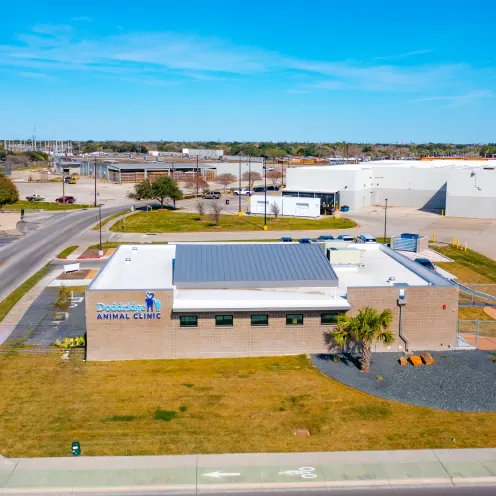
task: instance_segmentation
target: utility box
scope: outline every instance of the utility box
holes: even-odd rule
[[[352,248],[329,248],[327,251],[327,257],[332,265],[354,265],[358,266],[363,265],[363,250],[360,250]]]
[[[81,454],[81,450],[80,443],[76,441],[74,442],[72,442],[72,455],[75,456],[80,456]]]

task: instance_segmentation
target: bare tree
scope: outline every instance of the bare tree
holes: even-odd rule
[[[228,185],[233,183],[238,179],[233,174],[229,173],[224,173],[216,176],[216,181],[217,183],[222,185],[224,189],[224,194]]]
[[[275,202],[273,202],[270,206],[270,213],[274,216],[274,220],[278,218],[280,213],[280,209],[279,205]]]
[[[208,189],[208,183],[204,177],[200,174],[195,174],[194,176],[187,179],[186,182],[186,187],[191,190],[198,194],[201,189],[202,193],[205,189]]]
[[[267,172],[267,178],[271,180],[274,187],[275,186],[276,186],[278,182],[282,177],[282,173],[279,171],[274,171],[276,170]]]
[[[216,203],[212,203],[210,217],[217,227],[218,226],[220,221],[222,208],[221,205],[215,202]]]
[[[242,179],[243,181],[248,182],[249,187],[249,191],[253,189],[253,185],[255,181],[260,181],[262,178],[261,174],[255,171],[248,171],[244,173],[243,172]]]
[[[199,215],[200,219],[202,219],[204,215],[206,210],[206,206],[204,202],[202,200],[198,200],[196,204],[196,209]]]

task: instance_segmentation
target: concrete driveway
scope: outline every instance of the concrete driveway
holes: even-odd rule
[[[496,260],[496,219],[480,219],[449,217],[405,207],[389,207],[387,213],[387,236],[404,232],[420,233],[430,237],[436,233],[438,241],[451,242],[452,236],[460,240],[461,245],[467,242],[469,248]],[[367,207],[359,210],[350,212],[348,216],[360,224],[359,232],[371,233],[377,236],[383,236],[384,230],[384,207]]]

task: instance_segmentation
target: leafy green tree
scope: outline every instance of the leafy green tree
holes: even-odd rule
[[[127,195],[128,198],[136,200],[156,200],[160,202],[162,209],[166,199],[172,199],[175,208],[176,204],[176,201],[183,198],[183,194],[177,183],[170,176],[163,176],[152,182],[147,179],[135,185],[134,190]]]
[[[92,142],[88,142],[84,145],[83,149],[83,153],[92,153],[98,150],[99,149],[99,145],[96,143]]]
[[[19,200],[18,190],[13,182],[5,175],[0,172],[0,208],[6,205],[13,204]]]
[[[374,341],[381,341],[387,344],[394,342],[394,337],[389,328],[392,321],[392,310],[386,309],[379,313],[374,309],[369,306],[359,310],[357,316],[350,316],[346,314],[339,315],[337,323],[337,329],[332,334],[332,338],[336,345],[343,347],[347,345],[354,344],[358,345],[361,354],[360,359],[361,371],[368,372],[370,367],[371,357],[371,346]]]
[[[180,151],[179,147],[173,144],[167,143],[169,144],[162,143],[157,147],[158,151],[167,152],[178,152]]]

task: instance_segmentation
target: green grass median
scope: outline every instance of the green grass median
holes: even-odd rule
[[[66,258],[78,248],[77,244],[76,246],[70,246],[61,251],[57,256],[57,258],[61,258],[64,259]]]
[[[50,270],[49,263],[41,269],[28,279],[19,286],[3,300],[0,303],[0,322],[2,322],[5,317],[20,299],[42,279]]]
[[[28,210],[47,210],[52,211],[67,210],[85,209],[90,208],[94,208],[94,206],[89,204],[66,203],[65,205],[60,203],[54,202],[31,202],[26,200],[22,200],[13,204],[3,206],[4,210],[9,211],[16,211],[21,209]]]
[[[148,212],[140,212],[127,217],[124,225],[113,225],[110,230],[116,232],[134,232],[141,233],[152,232],[156,233],[175,232],[213,232],[258,231],[263,230],[264,222],[263,217],[258,216],[244,215],[239,217],[234,215],[222,215],[218,226],[205,214],[201,220],[199,214],[191,213],[177,212],[166,210],[157,210]],[[318,219],[286,218],[268,219],[268,230],[326,230],[345,229],[355,227],[356,223],[349,219],[329,216]]]

